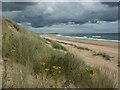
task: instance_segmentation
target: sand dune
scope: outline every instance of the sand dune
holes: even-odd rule
[[[112,73],[112,77],[116,79],[118,78],[118,43],[116,42],[99,41],[89,40],[83,40],[72,38],[67,39],[58,37],[54,35],[50,35],[46,34],[47,35],[40,35],[41,37],[51,39],[57,41],[68,43],[74,44],[79,46],[86,47],[92,50],[99,52],[103,52],[108,54],[109,55],[113,57],[111,61],[104,60],[102,57],[97,56],[93,56],[92,53],[91,53],[87,51],[82,50],[82,51],[75,48],[69,45],[65,45],[63,44],[68,50],[70,52],[77,56],[78,58],[82,58],[86,63],[92,66],[102,68],[102,70],[108,71],[106,72],[110,74],[107,75],[111,75]]]

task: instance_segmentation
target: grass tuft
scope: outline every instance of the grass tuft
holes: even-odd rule
[[[58,43],[50,39],[46,38],[45,39],[47,42],[46,41],[47,45],[49,41],[50,42],[52,47],[56,49],[60,49],[66,51],[67,51],[67,49]]]
[[[93,56],[101,56],[106,60],[111,60],[111,58],[114,58],[109,55],[103,52],[100,52],[96,53],[98,52],[93,52]]]

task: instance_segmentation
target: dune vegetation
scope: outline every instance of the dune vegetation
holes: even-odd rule
[[[84,50],[89,51],[91,52],[93,56],[98,56],[102,57],[106,60],[110,60],[114,57],[107,54],[104,52],[97,52],[86,47],[77,46],[77,45],[63,42],[59,41],[56,42],[61,43],[67,45],[74,46],[72,47],[76,48],[80,50]],[[45,39],[49,41],[51,40],[49,39]]]
[[[3,83],[3,88],[56,88],[65,87],[72,88],[70,87],[89,88],[114,88],[116,87],[116,83],[106,74],[108,72],[102,72],[97,68],[92,67],[86,64],[82,58],[78,58],[74,56],[74,55],[67,51],[67,49],[58,42],[57,42],[47,39],[39,37],[39,34],[34,33],[18,25],[13,21],[3,17],[2,20],[2,27],[3,25],[2,34],[3,34],[2,41],[2,57],[4,62]],[[89,50],[91,49],[74,46],[75,47],[79,49]],[[47,46],[48,42],[52,47]]]

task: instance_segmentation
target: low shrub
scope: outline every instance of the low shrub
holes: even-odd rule
[[[67,49],[61,45],[53,41],[51,43],[52,47],[56,49],[60,49],[66,51],[67,51]]]
[[[100,52],[96,53],[98,52],[93,52],[93,56],[100,56],[104,58],[106,60],[111,60],[112,57],[109,55],[103,52]]]

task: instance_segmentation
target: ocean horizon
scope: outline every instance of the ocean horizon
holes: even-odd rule
[[[120,42],[119,35],[120,37],[120,33],[62,33],[55,35],[57,36],[65,38],[75,38],[82,39],[95,40],[106,41],[119,42]]]

